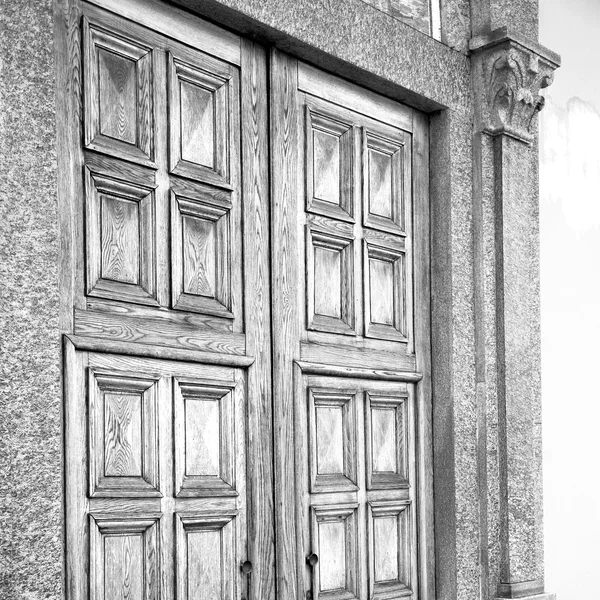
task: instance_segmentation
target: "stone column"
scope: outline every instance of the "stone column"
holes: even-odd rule
[[[561,59],[555,54],[505,27],[472,39],[470,43],[475,110],[474,153],[474,218],[477,356],[479,485],[482,526],[480,558],[483,598],[530,598],[549,600],[555,596],[544,591],[542,522],[539,267],[537,114],[545,102],[539,91],[550,84]]]

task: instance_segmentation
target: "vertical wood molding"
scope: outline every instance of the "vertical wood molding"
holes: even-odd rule
[[[245,295],[246,353],[255,357],[255,362],[248,372],[248,437],[249,445],[248,466],[249,502],[248,559],[254,564],[248,594],[252,600],[273,600],[276,593],[273,482],[273,455],[271,353],[270,221],[268,160],[269,156],[268,124],[267,54],[261,46],[243,39],[242,43],[241,86],[242,113],[247,117],[242,122],[242,189],[244,212],[244,250],[247,266]]]
[[[277,594],[281,598],[296,600],[304,566],[297,558],[298,535],[296,531],[295,498],[295,469],[287,461],[296,454],[294,444],[294,384],[293,361],[298,353],[300,319],[296,288],[300,273],[298,262],[298,243],[296,229],[288,224],[296,222],[297,208],[298,125],[297,90],[297,61],[275,49],[271,54],[270,88],[271,108],[271,223],[272,239],[278,242],[272,254],[272,287],[279,292],[272,296],[272,326],[278,333],[273,339],[272,355],[273,359],[274,453],[276,545],[276,563],[279,576]]]

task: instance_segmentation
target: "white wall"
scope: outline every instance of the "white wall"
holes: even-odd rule
[[[600,544],[600,292],[600,0],[540,0],[540,42],[563,56],[563,66],[556,72],[554,84],[546,91],[547,105],[541,114],[540,190],[541,194],[542,358],[544,454],[544,485],[546,589],[557,594],[558,600],[600,600]]]

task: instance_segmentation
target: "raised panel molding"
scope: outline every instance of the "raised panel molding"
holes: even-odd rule
[[[89,516],[90,538],[90,600],[160,600],[160,583],[161,577],[159,555],[158,515],[97,515],[93,514]]]
[[[157,305],[156,258],[156,217],[155,196],[153,188],[127,183],[111,177],[92,172],[86,168],[86,265],[87,281],[86,290],[88,295],[116,300],[125,300],[140,304]]]
[[[224,63],[198,53],[196,57],[200,64],[192,64],[169,53],[169,100],[170,122],[170,168],[172,173],[231,188],[230,139],[232,94],[234,94],[232,76],[233,70]]]
[[[233,558],[238,554],[235,545],[235,519],[236,511],[210,515],[198,515],[176,514],[176,599],[181,600],[195,600],[203,597],[212,600],[233,600],[238,597],[236,591],[239,574],[239,567]]]
[[[195,185],[196,191],[193,197],[186,197],[173,190],[171,204],[171,241],[172,303],[174,308],[233,319],[232,306],[230,220],[231,203],[228,193],[216,193],[207,186]]]
[[[359,583],[362,571],[358,543],[358,504],[345,504],[326,507],[311,507],[312,549],[319,555],[319,561],[313,571],[313,596],[316,600],[320,599],[335,600],[351,600],[359,596]]]
[[[307,226],[306,233],[307,258],[307,279],[306,290],[307,328],[312,330],[356,336],[355,311],[354,250],[354,242],[351,232],[347,233],[350,237],[343,237]]]
[[[237,443],[244,442],[236,439],[235,401],[234,392],[231,387],[209,385],[175,379],[174,384],[175,475],[176,487],[176,495],[180,497],[195,497],[237,495],[235,466],[238,449]]]
[[[392,600],[400,598],[410,597],[414,591],[412,587],[413,559],[412,552],[410,504],[396,501],[382,501],[368,503],[368,535],[369,597],[375,600]]]
[[[398,141],[392,140],[370,132],[365,128],[363,132],[363,168],[364,172],[363,181],[363,225],[400,235],[405,235],[404,166],[404,145]]]
[[[308,393],[309,428],[310,492],[336,492],[357,490],[357,459],[356,398],[354,394],[346,393],[336,393],[335,391],[309,388]]]
[[[89,369],[89,493],[91,497],[153,497],[162,496],[159,487],[158,426],[157,418],[158,402],[158,378],[140,377],[122,373],[99,372]]]
[[[408,394],[400,396],[381,395],[367,392],[365,406],[366,440],[366,477],[367,489],[389,489],[408,488],[410,484],[409,479],[409,446],[411,442],[407,408]]]
[[[85,104],[84,108],[85,144],[88,148],[149,166],[154,166],[153,111],[153,93],[152,89],[153,73],[152,48],[137,40],[116,32],[107,30],[83,17],[84,53],[84,86]]]
[[[405,251],[373,245],[364,239],[364,303],[365,337],[407,342],[406,291],[406,267]]]
[[[351,123],[340,120],[320,108],[312,108],[307,105],[305,110],[306,126],[305,140],[306,152],[306,211],[353,222],[354,208],[354,129]]]

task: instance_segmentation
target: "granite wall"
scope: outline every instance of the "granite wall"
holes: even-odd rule
[[[430,0],[362,0],[365,2],[417,29],[430,35],[431,29]]]
[[[0,219],[2,235],[0,262],[2,329],[0,336],[2,362],[0,408],[0,598],[8,600],[59,598],[61,594],[62,551],[61,432],[60,352],[58,314],[58,264],[53,37],[52,0],[11,0],[0,5]]]

